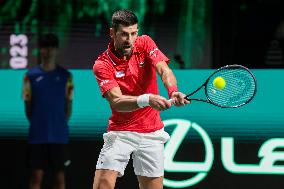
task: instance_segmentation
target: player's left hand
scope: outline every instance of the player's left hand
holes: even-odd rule
[[[171,101],[173,105],[178,106],[183,106],[187,104],[192,103],[186,99],[185,98],[186,95],[181,92],[173,92],[171,96],[172,101],[171,99]]]

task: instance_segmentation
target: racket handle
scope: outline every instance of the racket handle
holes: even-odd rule
[[[184,96],[184,99],[188,100],[192,100],[190,99],[186,96],[185,98]],[[169,99],[168,101],[172,103],[173,99]]]

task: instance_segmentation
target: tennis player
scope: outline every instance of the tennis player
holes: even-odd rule
[[[168,66],[169,60],[159,49],[151,38],[145,35],[138,36],[138,20],[135,14],[128,10],[119,10],[112,15],[112,26],[110,29],[110,34],[111,40],[106,51],[100,55],[93,66],[93,70],[95,75],[103,97],[107,99],[110,105],[112,111],[112,115],[109,119],[109,125],[107,131],[104,135],[104,144],[102,148],[97,162],[95,176],[93,185],[93,189],[114,189],[117,177],[124,176],[124,171],[131,155],[132,155],[134,171],[138,178],[140,189],[159,189],[163,188],[164,163],[164,143],[169,139],[169,135],[163,130],[164,126],[160,117],[160,111],[168,109],[173,105],[181,106],[190,102],[184,99],[185,95],[178,91],[176,79],[172,71]],[[170,103],[166,98],[159,95],[157,82],[156,71],[161,78],[164,85],[168,91],[169,98],[174,99]]]

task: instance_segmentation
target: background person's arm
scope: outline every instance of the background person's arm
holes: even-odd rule
[[[25,101],[24,105],[25,103],[25,113],[28,120],[30,121],[32,116],[32,111],[31,100],[27,101]]]
[[[71,116],[72,108],[72,100],[66,99],[65,110],[65,115],[67,120],[69,120]]]
[[[73,93],[74,87],[72,74],[70,72],[66,86],[66,96],[65,113],[66,119],[69,120],[71,116],[72,108]]]
[[[23,85],[23,89],[22,94],[24,102],[25,108],[25,113],[28,120],[30,121],[32,116],[32,94],[31,87],[29,79],[27,75],[25,75],[24,78]]]

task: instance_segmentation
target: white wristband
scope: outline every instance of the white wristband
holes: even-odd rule
[[[149,98],[151,94],[144,94],[137,97],[137,105],[141,108],[148,106],[149,106]]]

